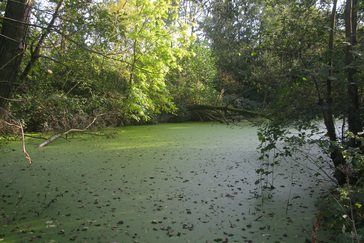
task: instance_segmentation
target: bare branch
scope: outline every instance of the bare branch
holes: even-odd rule
[[[39,58],[39,56],[40,50],[48,34],[52,31],[52,27],[54,26],[54,22],[55,22],[58,16],[58,13],[63,3],[63,0],[60,0],[57,5],[54,13],[52,18],[44,32],[41,36],[34,50],[31,55],[31,59],[28,63],[22,74],[20,76],[20,80],[24,80],[27,77],[33,66],[37,61]]]
[[[86,131],[89,127],[91,127],[93,123],[97,120],[98,117],[105,115],[106,114],[99,114],[101,115],[97,115],[90,124],[83,129],[71,129],[65,132],[61,133],[58,134],[52,137],[39,145],[40,148],[45,146],[49,144],[59,138],[72,132],[82,132]]]

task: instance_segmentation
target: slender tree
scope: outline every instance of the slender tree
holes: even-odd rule
[[[20,76],[20,80],[22,80],[23,81],[30,72],[32,69],[34,65],[38,60],[40,56],[40,52],[43,44],[44,44],[46,38],[51,31],[57,18],[59,17],[59,12],[62,6],[64,1],[60,0],[57,5],[51,20],[48,25],[47,27],[42,34],[35,48],[32,52],[30,61],[27,63],[26,67]]]
[[[346,57],[345,64],[349,67],[347,68],[348,84],[347,96],[348,108],[348,120],[349,130],[355,135],[362,131],[362,124],[359,107],[359,87],[354,77],[358,72],[354,64],[355,59],[353,53],[357,43],[357,36],[358,14],[358,0],[347,0],[346,2],[344,15],[345,27],[345,34],[347,43],[346,52]]]
[[[333,65],[334,65],[333,61],[334,55],[333,57],[334,49],[334,38],[336,18],[337,4],[337,0],[333,0],[333,5],[331,13],[330,24],[329,38],[328,47],[328,64],[330,67],[330,74],[326,80],[326,85],[325,106],[322,110],[323,114],[324,122],[327,132],[327,134],[331,142],[330,149],[331,152],[330,155],[335,167],[335,178],[338,180],[339,184],[344,184],[346,180],[343,172],[339,168],[346,163],[340,150],[335,146],[333,145],[337,143],[337,137],[336,130],[334,122],[333,109],[332,84],[331,78],[333,74]]]

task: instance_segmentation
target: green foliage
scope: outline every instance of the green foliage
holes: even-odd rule
[[[184,100],[192,104],[209,104],[216,101],[216,91],[214,88],[214,82],[216,73],[216,69],[213,58],[211,56],[211,50],[203,43],[199,43],[197,42],[190,48],[191,54],[180,60],[179,64],[181,68],[176,68],[171,71],[168,76],[168,84],[175,99],[180,100]]]
[[[356,230],[358,234],[359,239],[364,238],[364,223],[363,210],[362,206],[364,202],[364,193],[362,185],[360,186],[345,186],[339,187],[329,195],[323,197],[320,202],[319,207],[322,212],[324,216],[323,223],[327,226],[336,230],[337,234],[335,237],[337,239],[341,242],[350,242],[356,238],[353,230]],[[355,228],[353,228],[355,224]]]
[[[190,37],[187,36],[187,30],[185,26],[179,27],[171,23],[167,24],[165,19],[170,18],[173,20],[176,18],[175,14],[170,14],[173,9],[166,1],[158,1],[153,3],[148,1],[137,1],[134,3],[128,2],[128,5],[132,6],[131,10],[126,8],[119,10],[119,14],[127,15],[126,22],[130,21],[126,27],[127,31],[120,38],[124,38],[129,41],[126,43],[115,43],[113,51],[122,52],[126,49],[129,53],[124,53],[121,55],[114,55],[114,59],[119,60],[122,58],[124,74],[127,77],[128,87],[125,94],[126,98],[125,114],[129,117],[137,121],[141,119],[148,120],[153,114],[157,114],[162,111],[169,112],[174,112],[175,108],[165,82],[165,76],[171,68],[179,68],[177,60],[187,54],[185,47],[187,47]]]
[[[332,119],[334,122],[342,118],[344,123],[350,106],[349,97],[344,93],[348,88],[346,73],[348,66],[344,65],[345,56],[343,51],[347,48],[343,45],[342,30],[336,29],[334,50],[329,50],[329,32],[327,28],[331,14],[326,5],[302,4],[295,1],[269,1],[265,7],[263,13],[268,18],[264,23],[266,30],[262,45],[262,51],[258,53],[258,58],[265,59],[265,65],[256,65],[253,72],[254,82],[264,98],[266,105],[265,110],[269,112],[269,117],[273,120],[260,135],[265,138],[267,151],[280,140],[288,143],[290,148],[295,143],[302,145],[309,143],[317,143],[325,154],[332,154],[334,148],[339,152],[345,152],[339,148],[346,142],[345,136],[339,133],[340,138],[335,141],[336,133],[335,128],[329,130],[328,120]],[[317,139],[317,121],[325,117],[325,125],[331,141],[327,138]],[[300,133],[301,137],[279,132],[285,128],[295,128]],[[345,124],[336,130],[345,130]],[[310,134],[303,134],[308,127]],[[358,57],[351,66],[360,61]],[[358,154],[362,152],[357,149]]]
[[[176,113],[178,121],[185,121],[190,119],[190,115],[187,107],[188,105],[203,104],[216,104],[218,95],[216,90],[214,81],[215,81],[217,71],[215,64],[215,59],[211,56],[212,54],[206,43],[194,42],[188,50],[190,54],[186,56],[178,61],[178,68],[175,68],[170,71],[166,78],[168,80],[167,87],[173,97],[173,100],[178,109]]]
[[[348,140],[348,142],[343,144],[342,148],[343,150],[343,155],[344,157],[352,167],[352,173],[354,173],[354,176],[358,177],[359,181],[364,184],[362,180],[364,180],[364,157],[362,149],[363,149],[364,145],[364,137],[363,137],[359,135],[355,135],[351,132],[347,132]]]
[[[0,12],[4,12],[6,8],[6,1],[2,1],[0,4]]]
[[[325,77],[319,74],[324,64],[319,61],[325,58],[323,57],[328,34],[326,27],[322,23],[327,22],[327,18],[317,9],[313,7],[309,8],[302,8],[296,3],[290,4],[276,4],[272,6],[268,5],[264,11],[268,17],[264,24],[267,28],[263,43],[264,43],[260,58],[265,59],[265,65],[254,66],[253,76],[256,84],[261,92],[265,94],[265,98],[272,108],[277,111],[277,115],[285,116],[294,110],[303,112],[301,114],[297,113],[288,119],[300,119],[313,111],[312,107],[316,106],[317,102],[324,94]],[[315,114],[310,114],[313,119]]]
[[[179,23],[177,17],[177,7],[166,1],[144,1],[125,1],[94,3],[87,1],[66,1],[60,18],[61,24],[50,35],[43,47],[41,54],[41,59],[18,91],[16,97],[22,103],[12,102],[12,111],[20,117],[26,117],[29,130],[37,130],[66,129],[73,126],[80,127],[76,123],[83,124],[97,114],[107,114],[102,117],[107,125],[119,125],[151,120],[149,119],[162,112],[172,113],[176,111],[172,96],[166,84],[166,75],[172,69],[177,70],[181,69],[178,62],[186,55],[193,52],[186,50],[194,37],[189,32],[188,27]],[[35,12],[37,25],[42,26],[47,25],[47,11]],[[42,31],[32,27],[29,34],[29,42],[36,43]],[[32,48],[29,48],[24,65],[30,60]],[[51,12],[54,5],[50,4],[47,8]],[[85,116],[84,122],[77,121]],[[43,7],[39,5],[36,9]]]
[[[260,27],[262,22],[261,15],[262,6],[260,1],[244,1],[240,0],[236,1],[227,1],[215,0],[210,2],[210,6],[209,11],[199,24],[204,32],[204,37],[210,44],[213,56],[216,60],[217,71],[218,69],[216,84],[218,90],[223,90],[227,94],[239,94],[252,87],[251,75],[254,65],[260,65],[261,60],[257,59],[259,51],[254,49],[259,46],[260,38]]]
[[[3,18],[2,18],[4,14],[4,12],[6,8],[6,1],[1,1],[0,4],[0,33],[1,33]]]

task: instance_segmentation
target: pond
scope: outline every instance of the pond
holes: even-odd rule
[[[29,166],[21,151],[21,144],[16,142],[6,145],[0,160],[1,204],[0,215],[0,240],[6,242],[63,242],[67,241],[86,242],[289,242],[311,240],[312,225],[316,220],[316,199],[329,187],[325,181],[320,182],[308,168],[309,164],[283,161],[275,169],[273,181],[275,189],[267,192],[261,190],[261,183],[256,183],[260,176],[255,172],[261,165],[257,149],[258,141],[256,134],[257,128],[243,121],[238,126],[210,123],[165,124],[149,126],[137,126],[113,129],[114,135],[109,137],[85,135],[69,137],[70,142],[60,138],[44,148],[36,148],[39,141],[29,140],[26,146],[35,164]],[[328,242],[330,232],[319,232],[320,242]]]

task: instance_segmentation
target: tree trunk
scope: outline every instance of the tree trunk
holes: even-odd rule
[[[327,134],[329,138],[331,143],[330,148],[330,156],[333,162],[335,169],[334,175],[340,185],[345,184],[346,180],[345,174],[340,170],[340,167],[345,164],[345,160],[340,150],[334,145],[337,141],[337,137],[332,110],[332,105],[333,101],[332,94],[332,80],[327,77],[326,84],[326,88],[325,101],[323,109],[323,113],[324,123],[326,128]],[[336,16],[337,0],[333,0],[333,6],[331,15],[330,26],[330,31],[329,36],[328,51],[329,55],[328,60],[328,65],[332,67],[333,63],[334,35]],[[331,69],[329,75],[330,76],[333,74]]]
[[[332,95],[332,82],[330,78],[327,78],[326,83],[325,108],[324,106],[323,113],[324,121],[328,134],[330,141],[335,142],[336,142],[337,139],[335,127],[333,119],[332,108],[332,102],[333,104]],[[331,15],[330,26],[330,32],[329,37],[328,50],[329,56],[328,65],[331,66],[333,65],[333,52],[334,34],[335,24],[336,14],[337,0],[333,0],[333,6]],[[330,75],[332,74],[332,70],[330,70]]]
[[[0,41],[0,107],[7,110],[8,102],[11,96],[14,85],[15,86],[18,75],[19,69],[26,46],[26,39],[31,9],[34,0],[13,0],[7,2],[7,4],[1,30]],[[4,112],[0,112],[0,120],[5,116]]]
[[[354,76],[358,71],[353,65],[354,57],[352,52],[354,48],[357,43],[357,29],[358,15],[357,11],[358,5],[358,0],[347,0],[346,3],[344,16],[345,24],[345,31],[346,39],[348,43],[346,50],[346,57],[345,64],[349,67],[347,70],[348,87],[347,94],[347,105],[348,119],[349,131],[355,134],[355,135],[362,131],[362,124],[359,107],[359,98],[358,85],[355,81]]]

